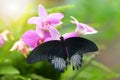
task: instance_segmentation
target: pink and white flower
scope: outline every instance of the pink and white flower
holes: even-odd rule
[[[60,36],[60,34],[55,28],[51,27],[48,28],[52,28],[50,30],[46,29],[43,30],[38,27],[36,27],[36,31],[32,30],[30,30],[24,33],[22,37],[22,39],[26,45],[27,44],[31,49],[33,49],[42,43],[47,41],[54,40],[58,40]]]
[[[93,28],[89,26],[88,25],[83,23],[79,23],[78,20],[77,20],[73,17],[71,16],[72,19],[74,19],[70,21],[74,24],[76,24],[77,27],[76,28],[75,32],[79,34],[80,36],[83,35],[90,34],[94,34],[98,32]]]
[[[24,33],[22,37],[22,39],[26,45],[27,43],[28,47],[29,45],[31,49],[33,49],[39,45],[43,42],[45,42],[51,40],[58,40],[60,36],[60,33],[59,32],[55,27],[61,24],[62,23],[61,20],[64,16],[62,13],[53,13],[49,15],[48,14],[45,8],[41,5],[39,5],[38,14],[40,15],[37,17],[33,17],[28,20],[28,23],[31,24],[36,24],[36,31],[32,30],[30,30]]]
[[[21,40],[17,41],[16,41],[12,48],[11,47],[10,51],[13,51],[17,49],[18,51],[22,52],[22,53],[26,58],[28,53],[29,50],[31,50],[27,48],[25,43]]]
[[[33,17],[28,20],[28,23],[31,24],[35,24],[40,27],[43,28],[43,27],[46,28],[46,26],[54,26],[55,27],[60,25],[61,23],[62,25],[61,19],[65,16],[61,13],[53,13],[48,15],[48,14],[45,8],[43,7],[45,6],[39,5],[38,12],[38,17]]]
[[[6,37],[10,36],[12,40],[13,38],[12,33],[10,31],[6,30],[5,30],[1,33],[0,34],[0,47],[2,47],[4,45],[5,41],[8,41],[8,38]]]

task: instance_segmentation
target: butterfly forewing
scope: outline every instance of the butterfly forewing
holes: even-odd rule
[[[91,52],[98,51],[98,49],[95,43],[91,41],[84,38],[78,37],[73,37],[66,39],[66,41],[65,41],[67,49],[68,49],[69,55],[75,54],[78,50],[80,54],[87,53],[87,52]]]
[[[32,63],[37,62],[41,60],[50,60],[55,58],[53,57],[59,57],[65,59],[66,59],[66,52],[64,48],[61,44],[61,42],[57,40],[52,40],[54,41],[49,41],[42,44],[37,47],[32,51],[31,50],[30,56],[29,54],[26,60],[27,60],[27,63]]]

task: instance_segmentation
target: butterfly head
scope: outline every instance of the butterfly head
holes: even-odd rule
[[[60,38],[61,41],[64,41],[64,37],[62,35]]]

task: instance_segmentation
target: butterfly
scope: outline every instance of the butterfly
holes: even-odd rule
[[[41,44],[31,51],[31,52],[26,59],[27,63],[31,64],[42,60],[48,60],[50,63],[55,69],[56,70],[62,72],[64,72],[69,64],[71,64],[74,71],[74,69],[79,69],[77,68],[81,67],[82,63],[82,58],[84,53],[93,52],[98,51],[98,48],[95,43],[87,39],[80,37],[72,37],[65,39],[63,38],[65,37],[60,37],[60,40],[54,40],[48,41],[44,43]]]

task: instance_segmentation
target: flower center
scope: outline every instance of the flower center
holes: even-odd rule
[[[46,26],[50,25],[50,23],[46,21],[45,21],[44,25]]]
[[[43,38],[39,40],[39,44],[41,44],[45,41],[44,40]]]

